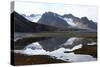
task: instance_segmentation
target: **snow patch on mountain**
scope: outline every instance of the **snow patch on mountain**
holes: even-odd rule
[[[73,18],[69,18],[58,16],[59,18],[64,20],[64,22],[65,20],[67,24],[68,22],[69,27],[73,27],[81,29],[89,29],[87,25],[85,23],[84,25],[82,21],[79,21],[79,18],[77,21],[73,20]],[[74,18],[74,19],[75,19],[76,18]]]
[[[75,24],[71,18],[62,18],[71,26],[77,26],[77,24]]]
[[[76,26],[76,25],[71,18],[64,18],[60,16],[58,16],[59,18],[65,21],[67,22],[65,23],[67,23],[71,26]]]

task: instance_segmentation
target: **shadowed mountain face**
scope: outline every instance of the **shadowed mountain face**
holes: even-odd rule
[[[88,18],[86,17],[82,17],[81,19],[84,23],[88,25],[88,27],[97,31],[97,23],[93,22],[92,20],[88,20]]]
[[[44,13],[38,22],[39,23],[48,25],[57,27],[62,28],[68,28],[69,25],[65,22],[67,21],[65,21],[60,17],[61,16],[57,14],[52,12],[48,12]]]
[[[28,20],[16,12],[13,12],[11,15],[12,20],[11,20],[13,24],[14,22],[15,30],[13,31],[18,32],[37,32],[50,31],[54,31],[58,29],[59,30],[58,28],[50,26],[45,25],[32,22]],[[13,21],[13,19],[14,19],[14,20]]]

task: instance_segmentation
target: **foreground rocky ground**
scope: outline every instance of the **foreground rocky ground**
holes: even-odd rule
[[[90,55],[96,58],[97,58],[97,45],[86,45],[81,48],[74,51],[75,54],[85,54]]]
[[[66,63],[64,62],[68,63],[70,63],[59,59],[57,59],[54,57],[53,57],[46,55],[34,55],[30,56],[22,54],[14,53],[14,65],[26,65],[39,64],[45,64],[58,63]]]

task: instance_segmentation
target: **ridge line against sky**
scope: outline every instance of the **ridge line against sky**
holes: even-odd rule
[[[31,2],[17,1],[15,1],[15,11],[19,13],[28,15],[33,14],[42,14],[49,11],[52,12],[62,15],[67,14],[72,14],[77,17],[82,18],[80,17],[85,17],[85,16],[90,20],[94,20],[92,21],[97,22],[98,21],[98,17],[97,12],[98,14],[97,7],[96,6],[92,6],[78,5],[66,5],[68,4],[64,5],[66,4],[54,3],[42,3],[38,2],[40,3],[36,2],[37,3]]]

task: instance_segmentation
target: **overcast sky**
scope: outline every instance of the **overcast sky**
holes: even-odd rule
[[[57,13],[61,15],[66,14],[70,14],[70,13],[74,15],[75,16],[80,17],[84,17],[84,16],[88,17],[88,19],[92,20],[96,22],[97,22],[97,7],[93,6],[78,5],[71,5],[59,4],[51,3],[53,4],[47,3],[38,3],[28,2],[16,1],[15,4],[15,11],[22,14],[28,14],[26,15],[35,14],[43,14],[44,12],[48,12],[49,11]]]

